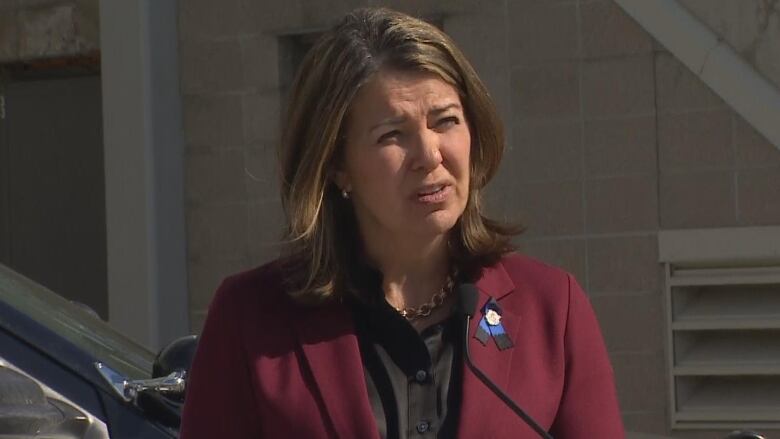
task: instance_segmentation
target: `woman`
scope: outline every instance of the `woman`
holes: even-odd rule
[[[465,367],[462,345],[466,340],[474,362],[536,421],[556,438],[623,438],[611,369],[594,315],[584,294],[567,273],[511,252],[509,242],[517,231],[483,216],[480,193],[496,171],[503,151],[503,132],[493,104],[472,67],[447,36],[429,24],[387,9],[362,9],[353,12],[317,42],[304,61],[293,87],[281,148],[282,198],[288,221],[289,253],[282,259],[225,280],[212,302],[189,379],[181,432],[181,438],[408,438],[412,437],[529,438],[538,436]],[[466,284],[476,284],[479,308],[465,338],[454,291]]]

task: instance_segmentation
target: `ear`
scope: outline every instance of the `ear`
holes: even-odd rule
[[[345,171],[341,170],[336,170],[333,174],[331,179],[336,185],[340,190],[345,190],[349,193],[352,189],[352,186],[349,177]]]

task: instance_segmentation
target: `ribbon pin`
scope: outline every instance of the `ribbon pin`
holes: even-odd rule
[[[513,343],[509,336],[506,332],[501,322],[502,316],[500,307],[493,297],[482,307],[482,312],[483,316],[479,323],[475,336],[483,345],[487,345],[488,339],[493,338],[499,350],[504,350],[513,347]]]

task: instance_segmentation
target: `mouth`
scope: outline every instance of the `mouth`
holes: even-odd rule
[[[451,185],[441,184],[424,187],[422,190],[418,191],[416,195],[417,201],[428,204],[433,203],[439,203],[445,201],[452,189]]]

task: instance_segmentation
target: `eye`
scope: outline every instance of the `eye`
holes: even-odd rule
[[[460,124],[460,119],[456,116],[450,116],[441,119],[437,122],[437,126],[439,127],[448,128],[452,126]]]
[[[383,134],[377,139],[377,143],[384,143],[396,138],[400,136],[401,132],[398,130],[394,130]]]

